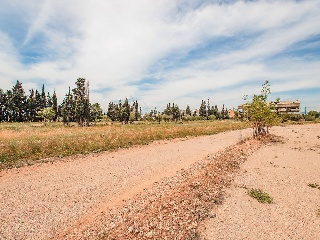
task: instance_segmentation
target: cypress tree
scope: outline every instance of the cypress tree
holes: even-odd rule
[[[47,107],[47,100],[45,90],[44,83],[42,86],[41,99],[41,101],[40,108],[43,109]]]
[[[206,103],[203,99],[202,101],[199,109],[199,116],[203,117],[205,119],[207,116],[207,112],[206,107],[207,109]]]
[[[36,100],[35,93],[33,89],[31,89],[30,92],[30,94],[27,100],[28,116],[28,121],[33,121],[31,122],[35,121],[37,113],[36,108]]]
[[[187,105],[185,113],[187,113],[185,114],[191,116],[192,113],[191,112],[190,106],[188,105]]]
[[[74,97],[74,110],[76,121],[78,122],[79,126],[83,126],[88,124],[90,120],[90,111],[89,94],[88,83],[87,83],[85,78],[78,78],[76,82],[75,81],[76,86],[77,87],[72,90]]]
[[[126,97],[124,104],[122,106],[122,117],[121,117],[123,122],[125,122],[127,124],[129,120],[130,116],[130,106],[128,102],[128,100]]]
[[[12,103],[12,121],[22,122],[25,120],[26,114],[26,106],[27,106],[25,93],[23,88],[22,83],[17,80],[17,81],[13,88],[12,89],[12,98],[10,99]]]
[[[55,115],[53,119],[55,121],[57,120],[58,116],[58,102],[56,92],[54,91],[52,98],[52,108],[55,113]]]
[[[5,121],[6,121],[6,111],[5,107],[6,103],[6,96],[5,92],[1,89],[0,90],[0,122]]]

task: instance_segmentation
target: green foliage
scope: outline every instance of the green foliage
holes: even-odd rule
[[[128,102],[128,100],[126,97],[124,104],[122,105],[121,114],[120,121],[127,123],[129,122],[130,114],[130,106]]]
[[[181,115],[180,110],[177,104],[173,103],[172,105],[169,103],[168,103],[166,108],[162,114],[162,119],[165,121],[171,121],[169,120],[175,121],[175,122],[181,118]]]
[[[303,117],[303,116],[299,114],[293,114],[283,113],[285,114],[281,114],[281,117],[283,122],[292,121],[299,121],[304,118]]]
[[[100,121],[103,117],[103,115],[101,107],[99,103],[95,103],[91,105],[90,106],[90,121],[95,121],[93,122]]]
[[[304,116],[304,119],[307,121],[315,121],[316,120],[315,116],[309,115],[308,114]]]
[[[38,118],[44,121],[44,122],[51,121],[53,120],[55,116],[55,112],[52,107],[47,107],[41,110],[37,111],[37,118]]]
[[[319,118],[320,114],[319,112],[313,110],[311,111],[310,111],[306,114],[309,116],[313,116],[315,118]]]
[[[207,106],[205,101],[203,99],[199,108],[199,116],[203,118],[203,119],[207,119],[208,114],[207,111]]]
[[[61,109],[62,108],[61,112],[63,121],[65,124],[69,124],[69,122],[71,122],[75,121],[74,104],[74,98],[70,90],[70,86],[69,88],[69,92],[66,95],[63,101],[62,105]]]
[[[248,191],[249,196],[250,196],[256,199],[257,200],[259,201],[257,202],[264,203],[269,203],[269,204],[273,202],[273,200],[269,195],[268,193],[264,192],[260,189],[250,189],[252,190]]]
[[[189,105],[187,105],[185,112],[185,114],[191,116],[192,115],[191,110]]]
[[[118,104],[116,104],[112,102],[109,103],[108,108],[107,114],[108,118],[112,121],[117,121],[127,123],[139,120],[141,118],[141,114],[139,112],[139,106],[138,101],[134,101],[132,106],[130,106],[127,97],[122,105],[122,100],[119,100]]]
[[[269,132],[268,131],[268,128],[279,123],[279,118],[275,111],[275,105],[267,102],[268,95],[270,94],[270,85],[267,80],[262,86],[261,94],[257,95],[254,95],[252,101],[248,101],[247,103],[242,106],[244,111],[243,115],[249,119],[250,121],[254,123],[254,136]]]
[[[24,90],[22,86],[22,83],[17,80],[17,81],[13,88],[12,89],[12,94],[10,98],[8,98],[8,100],[11,104],[11,121],[19,122],[23,122],[25,120],[25,116],[27,108],[27,102]]]
[[[72,90],[74,98],[73,104],[74,102],[74,108],[75,120],[78,122],[79,126],[87,125],[90,121],[90,109],[89,96],[89,92],[88,83],[85,78],[78,78],[76,82],[75,81],[76,86],[77,87]]]
[[[319,112],[312,110],[314,111],[309,111],[304,117],[305,120],[308,121],[314,121],[319,118],[320,115]]]
[[[208,118],[208,120],[212,120],[210,121],[216,120],[216,116],[214,115],[210,115]]]

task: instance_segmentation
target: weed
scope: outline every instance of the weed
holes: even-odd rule
[[[248,191],[249,196],[250,196],[258,200],[258,202],[263,203],[273,203],[273,199],[270,197],[268,193],[264,192],[260,189],[250,189],[252,190]]]
[[[312,183],[308,184],[309,187],[314,188],[318,188],[320,191],[320,186],[316,183]]]

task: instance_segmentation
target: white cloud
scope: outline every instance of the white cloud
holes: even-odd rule
[[[237,106],[236,98],[240,100],[247,87],[240,84],[248,84],[252,90],[252,83],[259,81],[256,88],[259,89],[262,81],[268,79],[272,81],[277,92],[302,88],[320,88],[320,84],[317,79],[319,75],[319,61],[312,62],[299,58],[295,59],[281,58],[275,67],[269,58],[280,54],[295,44],[312,36],[320,35],[320,3],[316,1],[237,1],[231,4],[215,4],[210,1],[203,4],[199,1],[166,0],[160,1],[136,0],[102,1],[70,0],[67,5],[63,0],[29,1],[7,0],[0,11],[4,18],[12,13],[20,13],[23,17],[17,20],[20,25],[26,26],[24,37],[20,40],[12,33],[4,26],[0,24],[0,88],[6,89],[18,79],[30,87],[44,80],[49,92],[56,88],[61,101],[69,86],[73,84],[78,77],[85,77],[90,80],[91,98],[93,102],[100,102],[105,109],[107,102],[126,97],[138,98],[146,108],[163,107],[169,101],[174,101],[184,108],[186,101],[195,108],[199,105],[202,98],[210,97],[213,92],[217,102]],[[230,47],[227,51],[220,49],[211,54],[212,49],[206,47],[209,43],[227,37],[228,43],[239,40],[239,45]],[[40,61],[25,63],[25,54],[31,47],[35,52],[44,54],[39,56]],[[200,47],[208,52],[199,58],[184,60],[189,52]],[[148,88],[136,84],[143,79],[152,77],[160,79],[152,82]],[[229,94],[216,92],[227,88]],[[178,55],[177,60],[170,59],[170,55]],[[185,61],[181,68],[178,61]],[[172,68],[166,68],[169,61]],[[107,88],[106,92],[100,91]]]

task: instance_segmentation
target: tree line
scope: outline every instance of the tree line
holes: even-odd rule
[[[75,88],[69,89],[60,105],[58,105],[57,95],[55,91],[51,94],[45,91],[45,87],[43,83],[41,91],[32,89],[26,94],[21,83],[18,79],[16,83],[11,89],[5,91],[0,88],[0,122],[17,122],[62,121],[66,124],[72,122],[76,122],[81,126],[85,126],[92,122],[101,120],[104,116],[112,121],[117,121],[125,123],[141,120],[155,121],[159,121],[198,120],[202,120],[225,119],[229,118],[228,110],[223,107],[219,112],[217,105],[211,106],[208,98],[207,102],[202,99],[199,110],[191,110],[188,104],[185,110],[181,110],[177,104],[169,102],[162,112],[155,109],[146,114],[142,115],[142,109],[136,99],[131,105],[126,97],[123,103],[120,99],[118,103],[109,102],[107,113],[104,114],[99,103],[90,104],[89,93],[89,82],[84,78],[78,78],[75,83]]]

